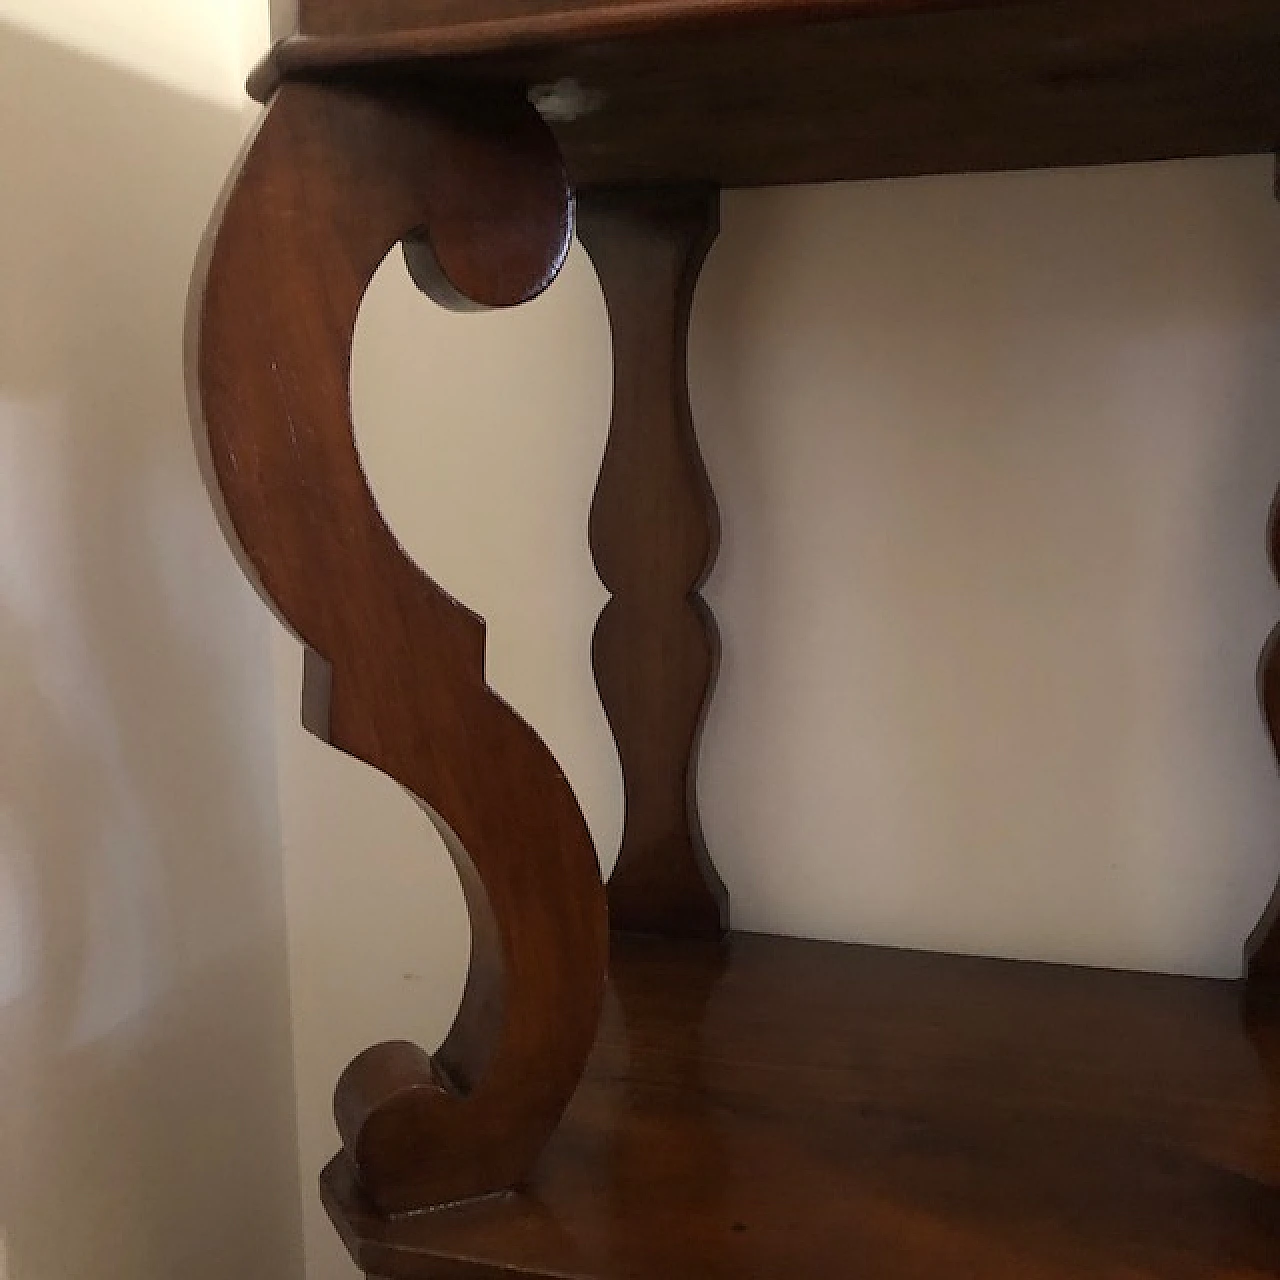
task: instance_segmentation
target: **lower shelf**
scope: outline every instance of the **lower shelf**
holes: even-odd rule
[[[1255,1010],[1245,1019],[1237,984],[737,935],[723,948],[631,938],[616,941],[609,1003],[591,1068],[528,1188],[519,1193],[387,1222],[372,1215],[339,1159],[321,1178],[326,1206],[363,1271],[388,1280],[475,1280],[512,1274],[568,1280],[1043,1280],[1252,1280],[1280,1276],[1280,1013]]]

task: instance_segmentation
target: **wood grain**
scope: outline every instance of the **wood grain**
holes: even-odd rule
[[[338,1167],[323,1178],[325,1203],[364,1269],[395,1280],[473,1280],[506,1276],[568,1280],[924,1280],[927,1276],[989,1280],[1259,1280],[1280,1274],[1280,1027],[1274,1013],[1246,1023],[1237,984],[733,935],[728,946],[633,939],[618,943],[612,973],[626,1000],[608,1000],[601,1038],[584,1082],[525,1193],[388,1225],[371,1217]]]
[[[625,820],[620,855],[608,888],[611,925],[616,930],[683,936],[719,936],[728,926],[728,896],[706,848],[697,808],[696,784],[699,737],[718,662],[719,646],[714,620],[698,592],[710,571],[719,542],[718,511],[697,443],[688,396],[686,351],[692,301],[700,268],[718,229],[718,194],[709,189],[589,191],[580,199],[579,235],[596,268],[607,304],[613,345],[614,381],[612,420],[590,519],[590,543],[599,575],[612,596],[594,632],[593,656],[597,685],[617,743],[625,785]]]
[[[524,87],[572,79],[598,104],[581,118],[554,126],[576,185],[706,183],[728,187],[1272,151],[1280,138],[1280,8],[1273,0],[713,0],[448,0],[359,5],[318,0],[298,37],[279,45],[253,84],[264,95],[279,77],[365,70],[447,80],[500,80]]]
[[[594,850],[575,798],[546,746],[484,682],[484,623],[438,588],[405,556],[376,509],[354,445],[348,387],[352,336],[362,294],[386,254],[407,239],[417,278],[446,304],[512,305],[536,294],[555,276],[570,243],[571,203],[562,165],[548,131],[520,97],[498,91],[460,101],[440,93],[288,85],[274,99],[214,218],[193,287],[188,336],[189,397],[211,489],[229,538],[264,597],[307,647],[306,725],[334,746],[389,774],[418,798],[445,838],[461,879],[473,929],[471,968],[458,1020],[436,1055],[399,1041],[373,1047],[353,1061],[338,1085],[334,1110],[352,1173],[382,1213],[415,1209],[507,1188],[525,1176],[573,1092],[596,1031],[606,965],[606,909]],[[351,851],[377,876],[377,849]]]

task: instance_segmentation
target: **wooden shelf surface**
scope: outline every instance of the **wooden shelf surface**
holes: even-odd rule
[[[409,75],[435,83],[497,81],[529,87],[561,85],[556,105],[582,114],[553,126],[577,185],[706,182],[726,187],[1264,152],[1280,147],[1280,5],[1274,0],[399,0],[302,0],[301,13],[278,22],[281,41],[252,84],[263,97],[281,74]]]
[[[339,1159],[321,1178],[325,1204],[363,1270],[389,1280],[470,1280],[514,1274],[570,1280],[829,1280],[1260,1280],[1280,1274],[1280,1018],[1257,1008],[1246,1019],[1239,985],[1231,983],[736,935],[727,947],[633,939],[616,942],[607,1014],[588,1074],[526,1191],[388,1222],[372,1215]]]

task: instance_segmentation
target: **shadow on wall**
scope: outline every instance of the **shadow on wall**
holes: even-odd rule
[[[156,86],[0,25],[0,695],[0,1229],[12,1280],[58,1277],[133,1280],[282,1280],[302,1274],[267,623],[225,549],[203,494],[188,434],[181,380],[182,305],[196,241],[241,136],[238,114]]]

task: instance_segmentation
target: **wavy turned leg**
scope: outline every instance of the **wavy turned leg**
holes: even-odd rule
[[[1278,885],[1257,926],[1246,944],[1246,980],[1255,993],[1274,988],[1280,983],[1280,885]],[[1276,626],[1262,652],[1258,670],[1259,697],[1266,723],[1276,752],[1280,757],[1280,626]],[[1268,530],[1268,552],[1273,571],[1280,579],[1280,491],[1271,509]]]
[[[600,577],[613,596],[598,622],[592,650],[597,684],[619,749],[626,792],[626,816],[620,856],[608,888],[611,925],[616,931],[717,938],[727,927],[728,899],[702,838],[695,793],[698,739],[718,660],[718,639],[713,618],[698,592],[711,569],[720,535],[717,509],[695,437],[687,391],[686,346],[692,301],[698,274],[718,228],[718,194],[704,189],[635,189],[586,193],[581,200],[578,229],[601,281],[611,323],[615,373],[612,423],[591,515],[591,545]]]
[[[421,90],[400,92],[290,83],[274,97],[213,222],[193,291],[187,350],[193,417],[228,535],[264,596],[307,647],[304,721],[322,738],[395,778],[420,800],[446,839],[465,891],[473,937],[469,978],[458,1020],[434,1057],[406,1042],[377,1045],[355,1059],[338,1084],[334,1107],[344,1147],[329,1176],[353,1177],[383,1215],[414,1210],[510,1187],[525,1177],[575,1089],[597,1030],[607,955],[606,907],[594,850],[575,797],[540,738],[485,685],[483,622],[440,590],[408,560],[383,522],[358,461],[348,405],[352,334],[363,292],[386,254],[403,240],[417,282],[447,305],[506,306],[536,295],[556,276],[571,238],[572,202],[555,144],[532,110],[516,96],[454,102]]]

